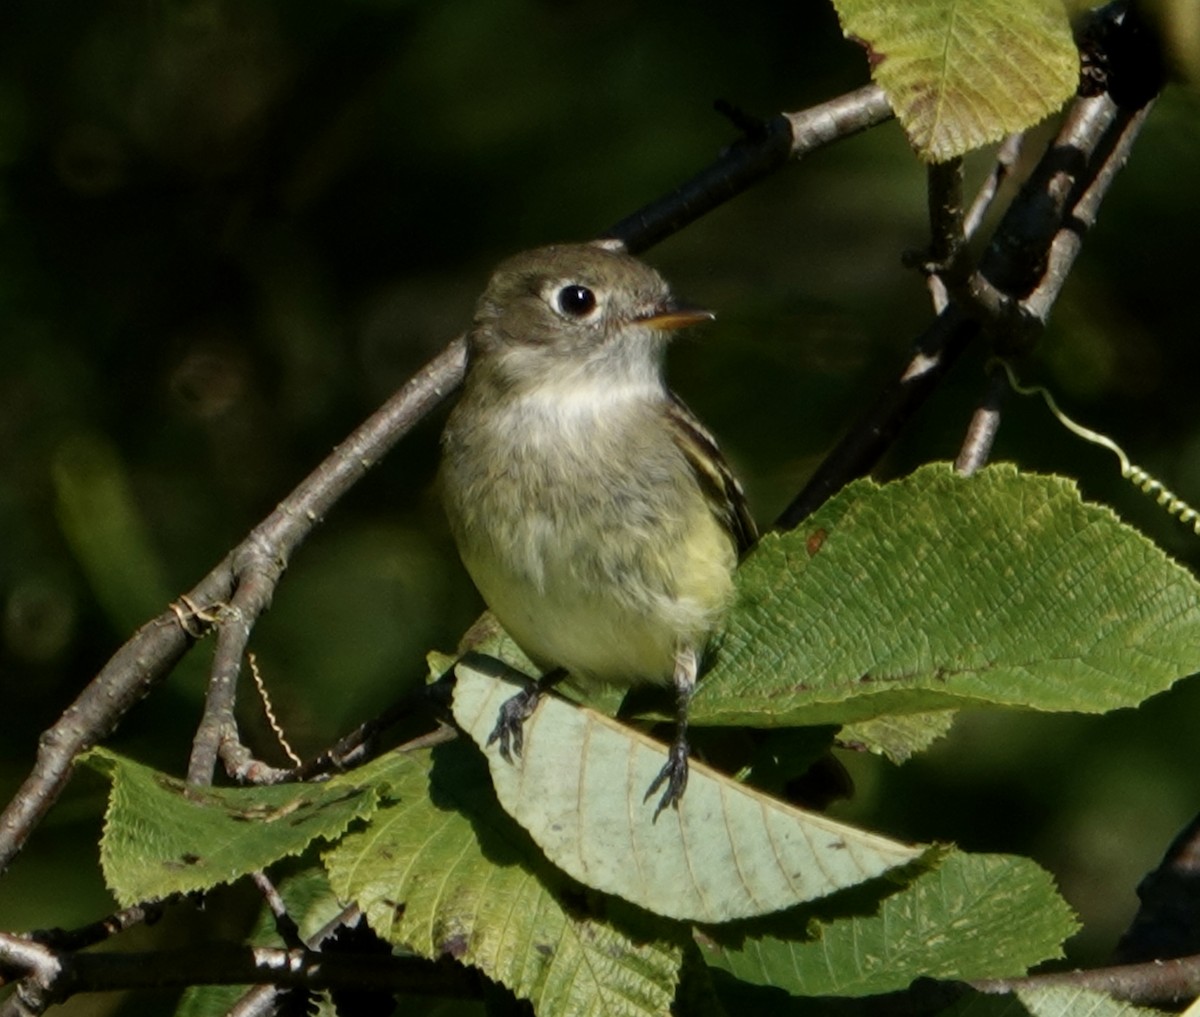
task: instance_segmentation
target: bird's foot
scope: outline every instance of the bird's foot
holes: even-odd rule
[[[666,784],[654,813],[653,822],[668,807],[678,808],[678,804],[687,786],[689,769],[688,758],[689,752],[686,738],[676,738],[668,751],[667,761],[647,790],[644,801],[648,801],[662,785]]]
[[[523,724],[532,714],[543,692],[537,685],[532,684],[505,701],[500,708],[496,724],[485,743],[489,746],[498,741],[500,755],[506,762],[513,763],[515,757],[520,757],[523,747]]]

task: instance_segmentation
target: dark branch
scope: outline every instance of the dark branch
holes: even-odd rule
[[[1180,957],[1200,952],[1200,817],[1196,817],[1172,842],[1158,867],[1143,879],[1137,891],[1140,902],[1138,912],[1117,946],[1114,958],[1121,963]]]
[[[931,231],[931,241],[929,255],[930,271],[942,274],[953,270],[962,256],[965,241],[963,199],[963,166],[961,157],[931,165],[927,171],[927,200]]]
[[[963,221],[963,230],[967,239],[975,236],[996,199],[1000,189],[1011,173],[1019,157],[1024,138],[1024,133],[1009,135],[1001,144],[996,154],[992,169],[976,196]]]
[[[887,388],[816,469],[802,490],[777,519],[776,526],[785,530],[793,528],[851,480],[866,474],[875,464],[911,417],[932,393],[978,331],[978,324],[952,304],[938,316],[918,342],[916,352],[898,379]]]
[[[145,953],[98,953],[58,954],[48,948],[0,932],[0,971],[23,978],[22,992],[9,998],[0,1009],[0,1017],[22,1017],[43,1012],[47,1007],[78,993],[210,985],[267,984],[278,987],[375,989],[452,998],[477,998],[482,989],[479,975],[454,963],[435,963],[417,958],[382,955],[328,954],[308,950],[253,947],[219,943],[193,948]]]
[[[713,164],[668,195],[648,205],[615,224],[603,235],[620,240],[629,251],[636,253],[649,248],[739,194],[784,165],[830,143],[851,136],[894,116],[881,90],[873,84],[799,113],[781,114],[763,122],[760,131],[729,146]]]
[[[28,939],[45,946],[58,950],[80,950],[107,940],[137,925],[153,925],[162,915],[163,907],[161,903],[134,905],[116,912],[98,921],[77,929],[67,930],[56,928],[36,931],[28,934]]]
[[[792,528],[848,482],[867,473],[944,376],[981,327],[985,327],[997,346],[1007,351],[1027,347],[1042,329],[1105,194],[1125,160],[1149,107],[1131,112],[1119,108],[1109,96],[1075,99],[1054,142],[1003,217],[985,253],[980,266],[917,343],[917,351],[896,382],[892,383],[823,461],[803,489],[776,521],[779,528]]]

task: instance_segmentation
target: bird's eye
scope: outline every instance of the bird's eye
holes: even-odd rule
[[[589,315],[596,307],[596,296],[592,290],[584,286],[576,284],[571,284],[563,287],[556,293],[555,300],[558,310],[569,317],[583,318]]]

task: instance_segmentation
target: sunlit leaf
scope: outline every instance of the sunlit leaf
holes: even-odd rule
[[[538,1013],[607,1017],[643,1017],[668,1014],[683,954],[675,932],[666,924],[615,901],[592,897],[546,862],[524,832],[497,806],[482,760],[470,745],[458,740],[428,752],[394,752],[358,772],[362,778],[387,784],[390,795],[365,830],[349,834],[324,856],[331,883],[341,899],[358,903],[375,931],[390,942],[432,959],[449,957],[476,967],[531,1002]]]
[[[883,88],[917,152],[926,160],[942,161],[1032,126],[1059,108],[1076,91],[1080,63],[1062,0],[834,0],[845,33],[859,40],[868,50],[874,80]]]
[[[848,902],[843,913],[823,913],[821,904],[805,927],[793,922],[791,935],[716,929],[697,938],[707,961],[749,982],[779,987],[802,996],[860,996],[905,989],[915,978],[970,979],[1021,975],[1036,963],[1062,956],[1062,942],[1078,928],[1070,909],[1058,894],[1049,875],[1028,859],[1010,856],[964,854],[953,851],[931,871],[918,875],[909,885],[884,899],[876,911],[860,913]]]
[[[921,857],[925,849],[899,843],[784,804],[696,762],[692,764],[688,787],[677,809],[667,809],[654,821],[654,803],[645,801],[646,791],[666,760],[666,746],[606,717],[548,695],[525,723],[523,755],[511,763],[502,758],[496,745],[486,744],[502,703],[519,687],[463,663],[458,666],[454,700],[454,717],[485,752],[500,803],[522,825],[554,864],[589,887],[616,895],[657,914],[706,922],[719,922],[780,910],[863,882]]]
[[[377,790],[350,774],[323,783],[252,788],[198,788],[103,749],[94,749],[84,759],[109,778],[112,785],[101,845],[101,863],[108,886],[121,905],[214,887],[261,869],[282,858],[301,853],[314,839],[339,837],[353,820],[367,815],[377,806]]]
[[[968,478],[934,463],[885,486],[862,480],[846,488],[794,533],[767,535],[738,572],[738,598],[713,668],[700,682],[691,708],[694,723],[775,726],[849,722],[888,714],[920,712],[970,705],[1001,705],[1092,713],[1134,705],[1200,668],[1200,583],[1107,508],[1082,502],[1074,484],[1062,478],[1019,473],[1009,465],[992,466]]]

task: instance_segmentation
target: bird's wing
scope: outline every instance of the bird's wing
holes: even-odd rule
[[[714,514],[732,535],[737,545],[739,556],[745,554],[756,542],[758,533],[741,485],[733,474],[714,439],[682,401],[672,392],[667,407],[666,416],[675,443],[689,462]]]

